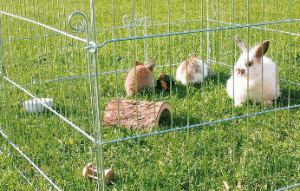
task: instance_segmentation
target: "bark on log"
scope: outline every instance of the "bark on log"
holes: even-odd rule
[[[133,129],[140,128],[138,129],[143,129],[147,127],[151,127],[170,124],[171,119],[171,106],[166,102],[156,102],[154,106],[154,102],[142,101],[131,100],[125,99],[121,99],[113,98],[107,106],[103,118],[103,124],[108,125],[115,126],[119,124],[125,126],[130,127]],[[155,111],[153,110],[155,105]]]

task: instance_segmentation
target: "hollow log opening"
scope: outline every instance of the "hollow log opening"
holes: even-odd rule
[[[161,126],[170,126],[171,124],[171,114],[169,109],[164,109],[161,113],[161,115],[159,119],[158,125]]]

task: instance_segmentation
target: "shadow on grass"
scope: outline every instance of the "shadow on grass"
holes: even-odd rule
[[[278,98],[277,103],[280,104],[281,107],[286,107],[290,105],[295,105],[300,104],[300,90],[290,89],[292,90],[286,89],[286,88],[281,90],[281,96]]]
[[[229,79],[231,75],[230,73],[226,73],[221,71],[219,72],[216,73],[216,74],[209,77],[213,84],[218,85],[218,83],[223,84],[221,85],[226,85],[228,79]]]
[[[248,101],[250,102],[243,103],[242,106],[234,106],[234,115],[237,116],[241,116],[247,114],[250,110],[250,113],[254,113],[256,112],[270,110],[275,109],[275,103],[276,105],[276,108],[279,108],[291,106],[300,104],[300,90],[291,89],[291,91],[287,90],[289,89],[283,88],[285,89],[281,89],[281,95],[276,101],[276,103],[274,99],[273,102],[272,106],[268,106],[258,102],[255,102],[251,100]],[[251,109],[248,111],[246,110]]]

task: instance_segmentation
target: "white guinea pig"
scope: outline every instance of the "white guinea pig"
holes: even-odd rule
[[[277,68],[276,63],[265,55],[268,50],[269,46],[269,41],[267,40],[260,44],[256,46],[249,51],[245,43],[241,41],[237,36],[235,40],[238,45],[243,52],[240,56],[236,64],[235,64],[233,73],[227,82],[227,86],[226,89],[230,97],[234,99],[235,106],[239,106],[248,99],[257,102],[263,102],[267,105],[272,105],[274,99],[276,99],[280,96],[280,92],[278,80],[277,75]]]

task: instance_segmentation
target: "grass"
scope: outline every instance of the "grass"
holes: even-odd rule
[[[300,162],[299,157],[299,109],[289,109],[195,128],[110,144],[103,145],[104,167],[115,169],[115,178],[112,185],[107,186],[106,190],[224,190],[223,180],[227,182],[233,191],[238,181],[242,182],[242,190],[273,190],[300,182],[299,171]],[[4,62],[7,70],[7,77],[20,84],[25,84],[26,89],[38,97],[53,97],[55,102],[54,109],[95,138],[97,133],[93,126],[89,79],[83,78],[56,82],[40,83],[53,79],[84,75],[88,73],[85,44],[61,35],[55,35],[50,30],[19,20],[2,15],[1,20],[3,39]],[[234,37],[238,36],[252,46],[266,39],[271,41],[270,51],[266,54],[277,63],[279,78],[299,83],[299,37],[287,34],[266,30],[250,28],[215,31],[209,33],[211,53],[207,56],[207,33],[200,33],[109,43],[98,50],[97,64],[100,72],[104,72],[132,68],[136,60],[145,63],[155,56],[157,57],[156,66],[154,74],[157,79],[162,72],[175,77],[177,66],[168,67],[164,65],[183,62],[191,53],[200,59],[206,60],[209,55],[211,59],[233,66],[240,53],[234,42]],[[0,127],[19,148],[63,190],[90,190],[97,189],[95,183],[82,177],[81,170],[88,162],[95,162],[98,157],[94,144],[52,113],[29,114],[25,112],[22,102],[32,98],[0,77],[1,88],[0,93]],[[211,66],[217,75],[201,86],[182,86],[177,82],[170,92],[156,92],[152,95],[126,96],[124,85],[126,72],[99,76],[99,103],[101,119],[108,103],[114,97],[153,101],[166,101],[171,104],[173,115],[171,126],[152,129],[152,132],[222,119],[293,105],[300,103],[299,86],[280,81],[282,96],[272,108],[250,102],[240,107],[234,107],[226,92],[226,82],[232,70],[228,67],[212,61]],[[96,20],[98,45],[107,40],[135,36],[194,30],[208,27],[207,21],[193,21],[207,18],[207,1],[137,1],[133,4],[125,1],[116,0],[113,2],[96,2]],[[209,19],[241,24],[265,22],[300,18],[298,10],[300,4],[295,0],[288,2],[281,0],[275,2],[252,0],[249,7],[244,1],[231,2],[220,0],[209,4]],[[89,2],[76,0],[60,1],[40,1],[36,3],[25,1],[6,1],[0,4],[0,9],[41,22],[64,31],[73,32],[68,25],[68,17],[74,10],[81,10],[90,16]],[[42,176],[9,145],[2,135],[0,139],[0,175],[0,190],[40,190],[53,189]],[[102,142],[148,133],[150,129],[144,130],[131,130],[125,127],[101,126]],[[122,26],[122,16],[135,13],[138,18],[151,16],[153,26],[130,28],[113,28]],[[299,23],[268,25],[264,27],[298,33]],[[209,28],[225,27],[229,24],[209,22]],[[18,170],[25,174],[33,185],[29,184],[20,174]],[[84,33],[72,33],[82,38]]]

